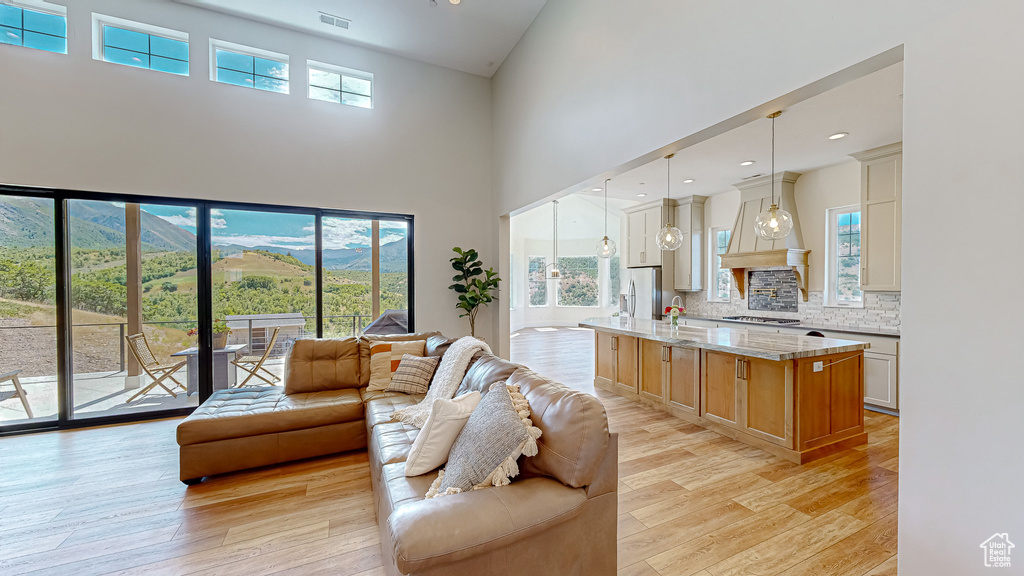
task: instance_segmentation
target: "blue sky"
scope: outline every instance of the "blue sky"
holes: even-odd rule
[[[225,210],[212,210],[211,216],[214,245],[238,245],[247,247],[266,246],[297,250],[314,248],[314,216],[283,213]],[[324,247],[328,249],[355,248],[369,247],[371,243],[371,221],[324,217]],[[144,205],[143,210],[195,234],[195,208],[160,205]],[[404,239],[406,227],[405,222],[385,222],[381,221],[381,243],[386,244]]]

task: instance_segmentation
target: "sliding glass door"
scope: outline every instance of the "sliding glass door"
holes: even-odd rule
[[[317,333],[315,214],[228,209],[213,209],[210,214],[212,245],[213,384],[215,390],[244,385],[276,385],[283,376],[285,355],[297,338],[315,338]]]
[[[411,216],[67,191],[0,186],[0,433],[38,428],[102,424],[187,414],[217,390],[245,386],[281,386],[287,353],[296,339],[414,331],[413,220]]]
[[[56,420],[59,412],[57,351],[57,313],[56,308],[54,203],[52,199],[9,196],[0,196],[0,426],[51,421]]]
[[[71,199],[67,203],[70,277],[70,314],[72,357],[72,418],[93,418],[120,414],[193,407],[199,404],[196,321],[198,317],[196,207],[184,205],[154,205]]]

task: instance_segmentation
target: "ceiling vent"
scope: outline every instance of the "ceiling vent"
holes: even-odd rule
[[[320,20],[322,23],[344,29],[349,29],[351,22],[351,20],[326,13],[320,12]]]

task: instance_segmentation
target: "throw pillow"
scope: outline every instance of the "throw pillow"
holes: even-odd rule
[[[534,456],[539,452],[536,441],[541,435],[540,429],[533,426],[530,417],[529,404],[516,385],[508,385],[504,382],[496,382],[488,391],[470,417],[456,439],[449,454],[447,466],[439,475],[426,494],[426,499],[459,493],[473,489],[507,485],[519,472],[517,461],[520,455]]]
[[[389,392],[399,392],[407,394],[425,394],[428,390],[430,381],[436,369],[441,357],[419,357],[404,353],[398,367],[392,375],[391,380],[386,389]]]
[[[482,398],[479,392],[473,391],[450,400],[439,399],[434,401],[426,422],[414,441],[406,462],[405,476],[416,476],[428,473],[446,462],[453,444],[466,423]]]
[[[383,391],[387,389],[393,374],[400,364],[403,355],[408,354],[420,357],[424,356],[425,340],[404,342],[375,342],[370,345],[370,378],[367,391]]]

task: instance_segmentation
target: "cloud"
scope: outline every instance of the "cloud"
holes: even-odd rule
[[[196,228],[196,208],[188,208],[184,215],[158,215],[156,216],[174,225],[181,227],[187,227]],[[215,229],[222,229],[227,227],[226,219],[222,218],[211,217],[211,227]],[[222,214],[220,210],[211,210],[211,216],[218,216]]]
[[[299,250],[310,250],[315,249],[314,236],[299,237],[260,235],[231,235],[229,236],[215,236],[212,242],[216,245],[237,245],[250,248],[262,246]]]
[[[382,236],[380,241],[381,245],[384,245],[403,240],[407,237],[402,234],[390,234],[385,236]]]
[[[359,220],[335,218],[323,218],[323,245],[325,249],[337,249],[353,247],[366,247],[371,245],[371,236],[372,224],[370,220]]]

